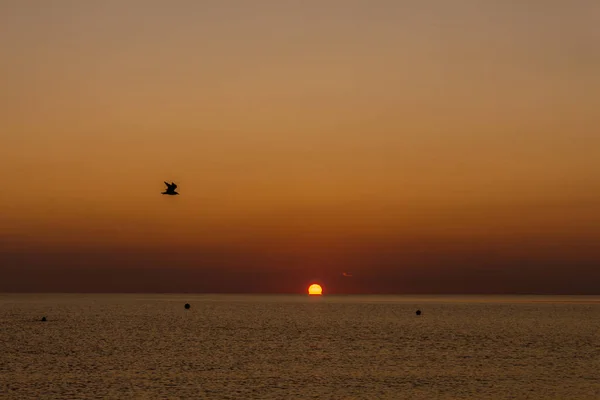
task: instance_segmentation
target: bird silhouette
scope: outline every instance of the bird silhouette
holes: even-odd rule
[[[179,195],[179,193],[174,190],[177,188],[177,185],[174,183],[173,182],[170,184],[165,181],[166,182],[164,182],[167,187],[166,191],[161,193],[164,195]]]

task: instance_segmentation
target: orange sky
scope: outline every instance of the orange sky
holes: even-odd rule
[[[515,279],[528,291],[589,292],[587,281],[599,278],[600,199],[600,6],[595,0],[506,2],[497,0],[363,1],[157,1],[51,2],[16,0],[0,3],[0,76],[0,175],[4,189],[0,194],[0,274],[6,276],[0,290],[111,290],[111,283],[93,284],[85,273],[65,279],[66,283],[27,286],[26,268],[62,276],[75,251],[88,258],[108,257],[122,276],[144,269],[153,255],[177,254],[181,257],[151,268],[196,271],[206,282],[215,259],[228,274],[259,274],[270,283],[259,290],[305,292],[305,281],[333,279],[351,266],[356,271],[353,283],[330,283],[341,292],[411,291],[406,279],[418,272],[436,285],[419,287],[423,291],[516,291]],[[184,286],[187,291],[256,291],[258,287],[225,277],[207,286]],[[178,282],[162,287],[158,278],[148,278],[147,286],[124,285],[117,290],[177,290]],[[178,182],[181,197],[160,196],[164,179]],[[474,268],[484,272],[469,285],[442,278],[464,276]],[[501,284],[490,282],[490,263],[510,276]],[[561,277],[575,271],[581,282],[565,282]],[[107,263],[98,263],[97,271],[109,270]],[[86,269],[73,262],[69,269]]]

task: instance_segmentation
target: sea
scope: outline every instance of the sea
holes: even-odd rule
[[[0,399],[412,399],[600,399],[600,296],[323,296],[291,295],[105,294],[0,294]]]

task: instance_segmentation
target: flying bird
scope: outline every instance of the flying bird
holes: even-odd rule
[[[354,276],[350,273],[344,272],[343,271],[342,276],[346,277],[350,277]]]
[[[165,181],[166,182],[164,182],[167,187],[166,191],[161,193],[164,195],[179,195],[179,193],[174,190],[177,188],[177,185],[174,183],[173,182],[170,184]]]

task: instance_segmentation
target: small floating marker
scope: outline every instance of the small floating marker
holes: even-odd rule
[[[47,319],[45,316],[41,318],[41,322],[46,322],[47,320]]]
[[[417,310],[416,313],[417,316],[420,316],[422,314],[421,310]]]
[[[186,310],[189,310],[191,306],[190,305],[189,303],[186,303],[184,307],[185,307]]]

